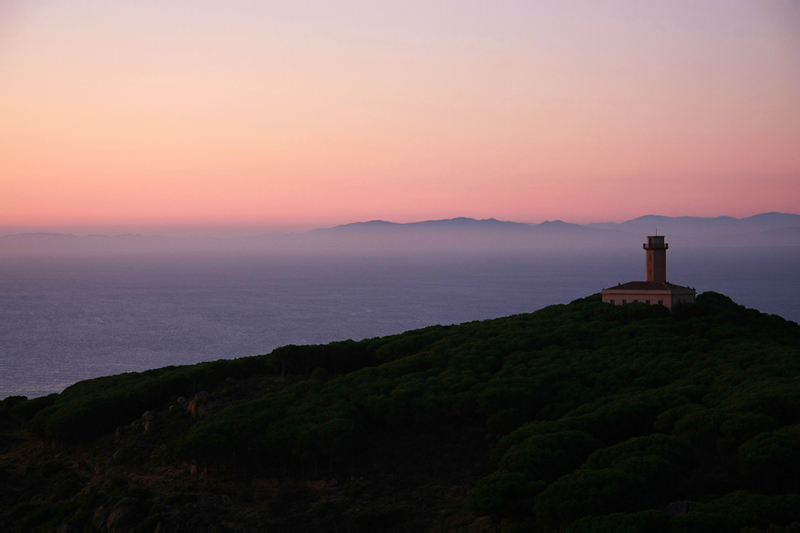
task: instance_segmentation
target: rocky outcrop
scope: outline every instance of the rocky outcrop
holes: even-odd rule
[[[135,516],[139,503],[138,499],[128,497],[120,500],[112,509],[106,521],[106,526],[109,530],[113,530],[125,525],[128,522],[132,521],[132,518]]]
[[[681,501],[670,502],[665,509],[665,511],[670,517],[683,515],[692,509],[703,504],[702,503],[686,500]]]

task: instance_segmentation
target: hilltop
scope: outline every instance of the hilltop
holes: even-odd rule
[[[599,294],[528,314],[445,327],[436,326],[387,337],[314,346],[286,346],[266,355],[99,378],[77,383],[60,394],[36,399],[8,398],[0,404],[2,505],[0,527],[5,530],[42,528],[184,528],[356,530],[452,528],[590,531],[761,530],[800,526],[800,326],[738,305],[722,294],[706,293],[671,313],[659,306],[601,304]]]

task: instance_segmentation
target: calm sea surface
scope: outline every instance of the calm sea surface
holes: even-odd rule
[[[60,391],[76,381],[92,377],[179,364],[268,353],[277,346],[380,336],[436,324],[451,324],[534,311],[551,304],[565,303],[615,284],[644,278],[644,255],[641,250],[622,253],[577,252],[510,254],[323,256],[186,255],[77,258],[0,258],[0,398],[18,394],[32,397]],[[669,251],[669,281],[724,293],[741,304],[800,322],[800,249],[730,249]]]

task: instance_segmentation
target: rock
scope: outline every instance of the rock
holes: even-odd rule
[[[138,499],[134,498],[122,498],[114,507],[108,517],[106,524],[109,530],[116,528],[122,525],[134,515],[138,506]]]
[[[470,528],[471,531],[493,531],[496,529],[494,525],[490,516],[483,516],[475,519]]]
[[[114,506],[114,510],[120,507],[127,507],[131,506],[135,507],[138,506],[139,500],[136,498],[131,497],[127,497],[122,499]]]
[[[115,434],[115,441],[118,442],[121,440],[123,432],[123,428],[124,427],[120,426],[116,429]]]
[[[96,490],[96,486],[89,483],[79,492],[79,495],[84,496],[86,496],[92,493]]]
[[[187,411],[190,412],[195,418],[197,415],[197,410],[198,408],[196,399],[191,400],[187,405]]]
[[[143,413],[142,417],[145,421],[149,421],[154,419],[155,414],[151,412],[153,411],[147,411]]]
[[[127,457],[127,451],[123,448],[119,448],[111,457],[107,462],[107,466],[111,467],[120,464],[124,462]]]
[[[93,515],[92,522],[93,526],[97,529],[101,529],[106,522],[108,514],[106,507],[102,505],[96,509]]]
[[[665,512],[671,517],[683,515],[692,509],[703,504],[702,503],[686,500],[681,501],[670,502],[665,509]]]
[[[209,396],[209,393],[206,391],[201,391],[197,393],[194,395],[195,400],[201,400]]]
[[[154,429],[155,427],[153,422],[151,421],[147,421],[144,428],[145,433],[151,433]]]
[[[176,401],[179,405],[183,405],[184,404],[188,401],[186,397],[182,396],[179,396]]]

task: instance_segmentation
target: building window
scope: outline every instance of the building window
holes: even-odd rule
[[[623,305],[627,303],[628,302],[624,299],[623,298],[622,303]]]
[[[658,305],[663,305],[663,300],[658,300]]]
[[[650,300],[646,300],[645,303],[648,305],[650,305]]]
[[[613,306],[615,304],[615,300],[613,298],[612,300],[611,298],[610,302]]]

